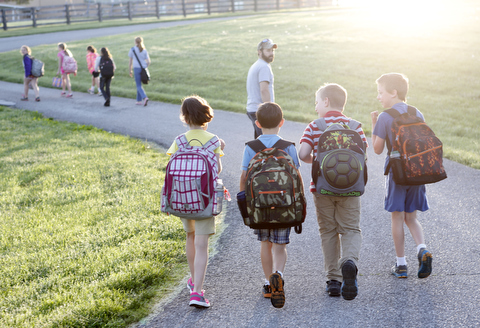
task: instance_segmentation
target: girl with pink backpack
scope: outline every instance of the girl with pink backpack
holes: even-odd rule
[[[74,97],[73,96],[71,88],[71,84],[69,74],[73,73],[76,77],[77,69],[77,64],[71,52],[67,47],[66,43],[58,43],[58,52],[57,57],[59,58],[59,62],[58,69],[56,75],[61,74],[62,78],[62,91],[61,96],[65,96],[68,98]],[[67,95],[65,91],[67,87],[68,91]]]

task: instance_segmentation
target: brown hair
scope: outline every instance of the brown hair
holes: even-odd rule
[[[387,73],[379,77],[376,81],[377,85],[381,85],[384,86],[387,92],[391,93],[395,90],[397,91],[397,95],[400,100],[406,101],[406,97],[409,87],[409,83],[408,78],[404,75],[400,73]]]
[[[111,58],[112,57],[108,49],[109,48],[104,47],[102,48],[101,49],[101,54],[102,54],[101,56],[105,59]]]
[[[135,38],[135,43],[138,48],[139,48],[140,52],[142,52],[145,48],[143,41],[143,38],[139,36]]]
[[[65,55],[72,57],[72,54],[68,48],[67,50],[67,45],[64,43],[58,43],[58,47],[60,47],[63,51]]]
[[[96,53],[96,48],[94,46],[90,45],[87,47],[87,51],[90,51],[92,53]]]
[[[281,122],[283,118],[283,113],[282,109],[278,104],[271,102],[267,102],[260,105],[256,113],[257,119],[262,128],[274,128],[278,127]]]
[[[319,95],[322,100],[328,97],[331,107],[337,109],[343,109],[347,101],[347,91],[343,87],[338,84],[332,83],[327,83],[318,89],[316,94]]]
[[[196,95],[192,95],[183,99],[182,101],[180,119],[184,122],[189,125],[204,126],[208,123],[213,119],[213,110],[210,106],[206,100]]]

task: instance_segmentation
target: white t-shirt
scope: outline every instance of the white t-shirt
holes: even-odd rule
[[[260,89],[260,82],[269,82],[270,102],[274,102],[274,78],[272,70],[270,64],[259,58],[251,67],[248,73],[246,86],[247,92],[247,107],[246,105],[247,112],[256,112],[260,104],[263,103],[261,96]]]

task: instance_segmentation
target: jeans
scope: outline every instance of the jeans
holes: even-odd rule
[[[247,116],[249,117],[253,124],[254,130],[254,138],[257,139],[257,137],[263,134],[261,129],[255,124],[256,118],[256,112],[247,112]]]
[[[111,95],[110,93],[110,89],[111,77],[101,77],[100,82],[100,87],[102,94],[105,99],[105,100],[109,100]]]
[[[134,68],[134,76],[136,84],[137,92],[136,100],[139,101],[141,101],[145,98],[147,98],[147,96],[142,86],[141,77],[141,68]]]

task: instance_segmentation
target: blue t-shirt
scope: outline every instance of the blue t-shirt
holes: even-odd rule
[[[279,140],[283,138],[275,134],[270,134],[266,135],[262,135],[257,138],[264,144],[267,149],[271,147]],[[255,156],[256,152],[248,146],[245,146],[242,162],[242,170],[246,171],[249,163],[251,159]],[[300,165],[296,149],[294,145],[291,145],[284,150],[292,157],[297,169],[301,166]]]
[[[394,139],[394,137],[391,128],[394,118],[387,113],[383,112],[378,116],[378,119],[372,134],[377,136],[387,141],[387,134],[390,141]],[[395,109],[401,114],[408,112],[408,105],[404,102],[399,102],[391,107]],[[423,114],[416,108],[416,116],[424,120]],[[385,167],[388,165],[389,157],[388,154],[385,161]]]

